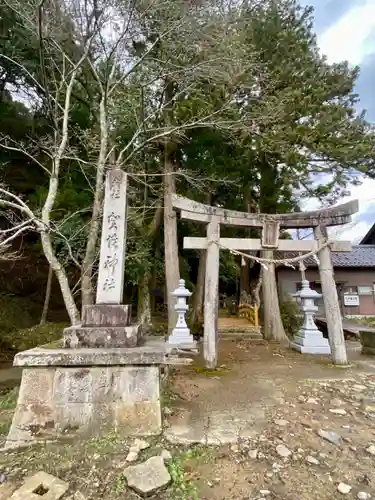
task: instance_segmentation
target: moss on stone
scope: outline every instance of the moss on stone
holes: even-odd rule
[[[360,330],[359,333],[362,346],[371,347],[371,348],[375,348],[375,330],[373,333],[372,331]]]

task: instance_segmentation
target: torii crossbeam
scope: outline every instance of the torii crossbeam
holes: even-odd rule
[[[327,313],[327,324],[333,360],[336,364],[347,364],[347,359],[340,310],[331,260],[331,250],[338,252],[351,252],[351,243],[346,241],[333,241],[326,245],[328,236],[326,230],[328,226],[342,225],[351,221],[351,216],[358,211],[358,201],[354,200],[338,206],[314,211],[282,214],[259,214],[228,210],[203,204],[177,195],[172,195],[173,206],[181,211],[181,218],[205,223],[207,223],[207,238],[184,237],[184,249],[207,249],[205,284],[204,321],[204,358],[207,367],[212,368],[217,366],[219,276],[219,256],[220,246],[232,250],[255,251],[260,250],[267,251],[275,249],[285,252],[307,252],[319,250],[319,266],[325,309]],[[233,226],[262,228],[262,239],[234,238],[220,238],[220,224]],[[313,228],[315,240],[279,240],[280,228],[288,229],[303,228]]]

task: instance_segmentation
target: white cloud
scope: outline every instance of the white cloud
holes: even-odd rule
[[[375,39],[373,44],[369,43],[365,43],[369,36],[375,28],[375,0],[365,0],[362,5],[356,6],[348,11],[333,25],[318,38],[318,42],[322,53],[326,55],[330,63],[348,60],[352,65],[360,64],[363,59],[375,50]]]
[[[351,190],[351,195],[342,199],[340,203],[355,199],[358,199],[359,203],[359,212],[352,217],[352,223],[346,225],[336,229],[335,236],[341,239],[350,240],[355,243],[358,243],[375,222],[375,180],[371,179],[366,179],[362,185],[353,187]],[[374,221],[369,217],[364,220],[364,213],[374,213]]]
[[[349,240],[354,243],[358,243],[360,239],[364,236],[375,221],[375,180],[371,179],[367,179],[359,186],[352,186],[350,196],[344,197],[336,204],[342,204],[352,200],[358,200],[359,204],[359,212],[352,216],[352,222],[343,226],[330,229],[330,235],[335,238],[342,240]],[[313,198],[306,200],[302,207],[305,210],[316,210],[322,207],[316,198]],[[364,221],[364,213],[374,213],[374,221],[369,216]]]
[[[330,63],[348,60],[350,64],[355,65],[360,64],[366,56],[375,51],[375,37],[370,35],[375,32],[375,0],[363,0],[362,4],[355,6],[348,11],[324,32],[318,38],[318,43],[322,53],[326,55]],[[330,229],[331,236],[341,239],[350,240],[356,244],[363,237],[375,221],[375,180],[367,179],[359,186],[352,186],[350,195],[340,200],[340,204],[357,198],[359,202],[359,212],[352,217],[353,222],[344,226]],[[304,210],[312,210],[320,208],[318,200],[310,199],[305,202]],[[366,213],[374,213],[374,221],[369,216],[364,217]]]

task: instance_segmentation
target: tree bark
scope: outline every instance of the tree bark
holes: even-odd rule
[[[240,299],[243,293],[247,295],[251,294],[250,293],[250,264],[249,259],[244,258],[246,257],[241,257],[240,268]]]
[[[175,300],[172,296],[172,292],[177,288],[180,277],[177,238],[177,217],[172,205],[172,194],[175,193],[175,183],[173,173],[174,173],[173,164],[167,157],[165,162],[164,179],[164,234],[165,256],[166,290],[167,288],[168,322],[168,330],[170,331],[175,327],[177,320],[177,314],[174,308]]]
[[[101,213],[104,190],[104,175],[107,151],[108,147],[108,129],[107,124],[105,96],[103,96],[100,103],[100,126],[101,142],[96,174],[96,183],[92,213],[85,255],[82,263],[81,276],[81,290],[82,306],[93,304],[94,300],[93,295],[93,288],[92,277],[101,223]]]
[[[42,313],[40,321],[40,325],[44,325],[46,322],[49,308],[51,293],[52,286],[53,270],[50,264],[49,268],[47,282],[46,287],[44,304]]]
[[[207,254],[205,250],[201,250],[200,253],[198,270],[197,281],[193,297],[192,304],[192,310],[191,323],[193,327],[202,323],[203,319],[204,294],[205,280],[206,264]]]
[[[42,245],[44,253],[58,280],[67,312],[72,326],[79,324],[80,320],[80,316],[71,291],[66,273],[64,269],[56,257],[51,243],[50,234],[44,231],[41,234]]]
[[[262,267],[261,276],[262,274],[262,289],[264,325],[264,338],[268,340],[281,341],[288,341],[281,319],[279,301],[276,279],[275,264],[267,264],[268,271]],[[266,155],[264,153],[261,158],[260,200],[260,211],[263,213],[276,213],[277,209],[279,196],[278,185],[278,175],[276,167],[268,162]],[[273,259],[273,250],[264,250],[261,257]]]
[[[156,272],[155,263],[150,273],[149,269],[145,270],[138,286],[138,309],[137,314],[138,318],[138,322],[147,327],[152,325],[152,307],[151,294],[154,275],[154,268]],[[153,240],[152,244],[154,256],[156,254],[157,244],[159,240],[160,229],[162,220],[163,208],[160,201],[157,206],[153,220],[148,229],[148,237]],[[156,281],[156,274],[155,275],[155,283]]]
[[[169,136],[165,141],[164,148],[164,234],[165,256],[166,287],[167,291],[168,321],[168,333],[171,333],[177,322],[177,313],[174,308],[175,304],[175,300],[172,296],[172,292],[177,288],[180,277],[178,248],[177,233],[177,216],[172,204],[172,195],[176,193],[175,184],[173,153],[175,152],[175,146]],[[173,123],[173,101],[174,87],[172,81],[166,81],[164,118],[165,126],[170,127]]]
[[[152,324],[151,308],[150,291],[149,287],[150,279],[150,274],[146,271],[140,281],[138,285],[138,303],[137,316],[138,322],[144,327],[150,327]]]
[[[260,307],[260,292],[262,285],[262,271],[261,271],[258,278],[257,282],[253,290],[252,291],[253,304],[259,309]]]
[[[271,264],[266,263],[267,269],[262,268],[262,283],[263,299],[264,321],[264,325],[263,334],[265,339],[280,342],[289,341],[285,333],[280,313],[279,301],[276,281],[275,266],[272,262]],[[272,250],[262,250],[262,258],[271,259],[273,258],[273,254]]]

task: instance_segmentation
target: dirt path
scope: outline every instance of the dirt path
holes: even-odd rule
[[[261,490],[270,491],[269,497],[286,500],[338,499],[337,483],[344,482],[353,488],[348,498],[355,498],[359,491],[371,492],[375,499],[375,485],[370,479],[374,474],[375,458],[364,450],[375,443],[375,360],[360,357],[355,342],[348,345],[353,366],[345,369],[333,367],[326,357],[305,356],[272,346],[249,346],[244,342],[228,342],[220,348],[222,371],[215,374],[192,367],[180,371],[175,377],[174,390],[184,399],[171,402],[172,412],[166,436],[174,442],[195,441],[212,444],[216,428],[216,437],[233,444],[222,448],[223,452],[220,458],[195,470],[199,485],[200,498],[213,500],[262,498]],[[334,431],[341,437],[339,445],[334,445],[318,435],[321,430]],[[230,421],[236,418],[242,422],[230,440]],[[291,454],[286,458],[280,457],[276,449],[280,445],[285,445]],[[216,426],[211,427],[212,415],[216,421],[221,420],[219,433]],[[184,425],[188,430],[185,434],[181,430]]]
[[[165,435],[148,440],[151,446],[139,455],[140,462],[166,448],[172,453],[173,459],[168,466],[172,476],[172,485],[166,490],[157,492],[153,498],[159,500],[336,500],[344,496],[338,492],[338,483],[345,483],[351,491],[344,498],[356,499],[359,492],[375,497],[375,359],[360,357],[356,344],[350,344],[352,367],[344,369],[331,366],[329,359],[303,355],[273,346],[256,346],[241,342],[225,341],[220,346],[220,369],[214,372],[203,371],[198,359],[194,366],[177,370],[172,377],[172,386],[165,394]],[[86,500],[134,500],[140,497],[128,488],[122,472],[127,467],[126,458],[131,442],[112,433],[81,442],[52,443],[42,447],[5,453],[0,458],[0,472],[4,473],[9,483],[21,484],[26,474],[43,469],[69,482],[72,491],[80,490]]]

